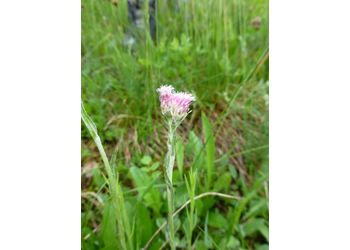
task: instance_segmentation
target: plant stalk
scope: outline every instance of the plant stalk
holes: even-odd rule
[[[168,233],[171,250],[175,250],[175,231],[174,227],[173,214],[175,207],[174,203],[174,199],[175,195],[172,181],[172,174],[174,165],[175,157],[175,137],[176,123],[175,125],[171,119],[168,123],[169,127],[168,148],[168,150],[165,163],[165,180],[167,187],[168,212]]]
[[[175,239],[175,232],[173,218],[172,213],[173,215],[174,207],[174,192],[173,188],[168,186],[167,188],[168,206],[168,225],[169,239],[170,245],[172,250],[175,250],[174,237]]]

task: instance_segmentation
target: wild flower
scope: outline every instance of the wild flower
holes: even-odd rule
[[[162,114],[171,118],[178,126],[185,117],[186,117],[189,112],[189,108],[192,102],[195,101],[195,97],[192,94],[183,92],[175,92],[174,88],[172,86],[168,85],[164,85],[157,89],[157,92],[159,92],[159,96],[161,105]]]
[[[168,210],[168,238],[172,250],[176,249],[175,248],[175,233],[173,219],[174,205],[174,201],[175,195],[173,186],[172,181],[172,176],[175,159],[176,130],[176,129],[185,118],[188,115],[190,106],[193,101],[195,101],[195,97],[191,94],[183,92],[176,92],[171,85],[164,85],[157,89],[157,91],[159,94],[161,110],[163,115],[167,118],[168,126],[168,151],[165,158],[165,163],[164,176],[167,188]]]

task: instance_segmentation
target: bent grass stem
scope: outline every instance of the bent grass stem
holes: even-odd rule
[[[130,238],[130,230],[125,212],[123,205],[123,195],[120,189],[119,183],[116,179],[115,173],[111,167],[107,156],[104,149],[100,138],[98,134],[96,126],[90,117],[87,113],[82,102],[81,103],[81,115],[82,119],[94,141],[97,147],[104,164],[107,173],[108,179],[107,179],[109,190],[110,195],[113,207],[116,211],[118,228],[120,240],[120,244],[123,250],[132,249],[132,246]],[[125,233],[128,237],[128,243],[127,245],[126,240]]]

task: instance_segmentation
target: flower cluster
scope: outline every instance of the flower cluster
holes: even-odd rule
[[[189,108],[192,102],[195,101],[195,97],[191,94],[183,92],[175,92],[174,88],[172,86],[168,85],[164,85],[157,89],[157,92],[159,92],[161,107],[163,115],[169,115],[176,121],[178,121],[184,119],[187,115],[189,111]]]

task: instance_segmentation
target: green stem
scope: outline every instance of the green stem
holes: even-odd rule
[[[172,250],[175,250],[175,245],[174,241],[175,235],[174,224],[173,219],[174,203],[174,192],[173,187],[169,187],[168,185],[167,189],[168,205],[168,221],[169,239],[170,245]]]
[[[175,232],[173,218],[174,206],[175,208],[174,201],[174,190],[172,182],[172,174],[174,165],[175,157],[175,136],[176,125],[170,119],[168,123],[169,127],[168,150],[165,163],[165,180],[167,185],[167,189],[168,211],[168,232],[170,245],[172,250],[175,250]]]

